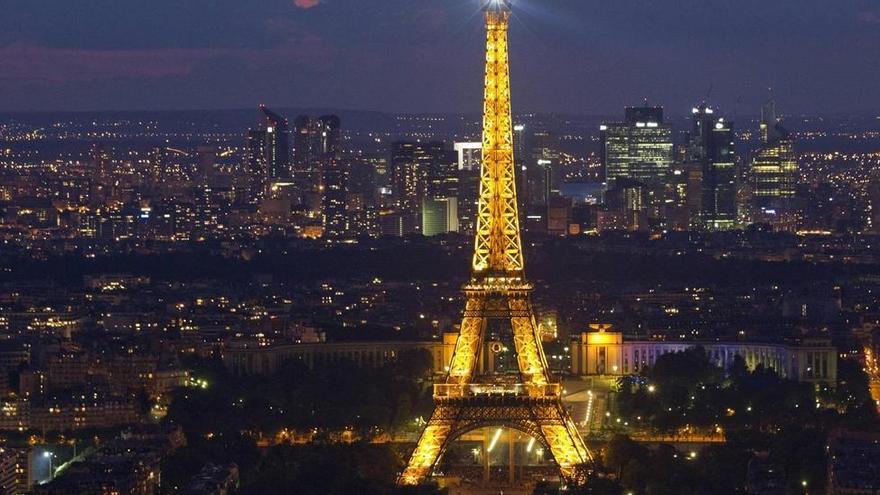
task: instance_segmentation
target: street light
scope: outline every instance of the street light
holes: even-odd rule
[[[48,459],[49,465],[49,481],[50,481],[55,478],[54,477],[54,473],[52,463],[53,465],[53,459],[56,455],[49,451],[44,451],[43,453],[43,457],[47,459]]]

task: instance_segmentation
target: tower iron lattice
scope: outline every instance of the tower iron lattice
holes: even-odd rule
[[[561,400],[561,386],[551,375],[543,350],[530,299],[533,287],[525,278],[515,183],[508,50],[508,25],[511,12],[509,0],[489,0],[484,10],[487,30],[481,178],[471,280],[462,287],[467,300],[460,331],[445,382],[434,385],[434,410],[398,482],[403,485],[418,485],[431,476],[437,462],[452,441],[469,431],[486,426],[505,426],[533,436],[551,453],[565,479],[571,478],[577,466],[589,462],[591,456]],[[508,320],[511,326],[519,375],[513,382],[502,376],[476,376],[477,362],[485,342],[489,320]]]

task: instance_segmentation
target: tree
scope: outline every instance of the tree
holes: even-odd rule
[[[698,384],[713,383],[719,382],[722,377],[722,370],[713,364],[703,347],[697,345],[680,352],[663,354],[657,358],[653,367],[649,369],[646,375],[650,380],[659,386],[680,385],[690,390]]]
[[[652,474],[648,465],[636,459],[632,459],[627,463],[622,472],[620,479],[620,483],[625,490],[631,491],[637,493],[644,493],[647,481],[651,478]]]
[[[615,435],[609,443],[604,458],[604,465],[619,477],[622,475],[624,469],[631,460],[643,461],[648,457],[648,453],[647,449],[625,435]]]

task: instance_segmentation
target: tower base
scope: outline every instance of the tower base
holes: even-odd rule
[[[541,443],[552,455],[558,465],[564,479],[570,480],[577,466],[589,462],[590,456],[573,422],[558,396],[532,397],[495,389],[492,393],[444,399],[438,398],[432,415],[423,432],[406,468],[399,479],[401,485],[416,485],[424,482],[430,477],[439,458],[451,442],[466,433],[482,427],[507,427],[531,436]]]

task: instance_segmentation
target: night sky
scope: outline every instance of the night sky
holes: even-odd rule
[[[402,112],[479,112],[481,94],[483,31],[478,0],[0,0],[0,110],[48,110],[244,108],[263,102],[273,106],[363,109]],[[512,70],[515,111],[556,111],[593,114],[619,114],[623,105],[639,102],[645,97],[680,115],[712,90],[710,100],[729,113],[755,114],[772,85],[781,111],[788,113],[877,111],[880,107],[880,0],[514,0],[516,13],[511,28]]]

